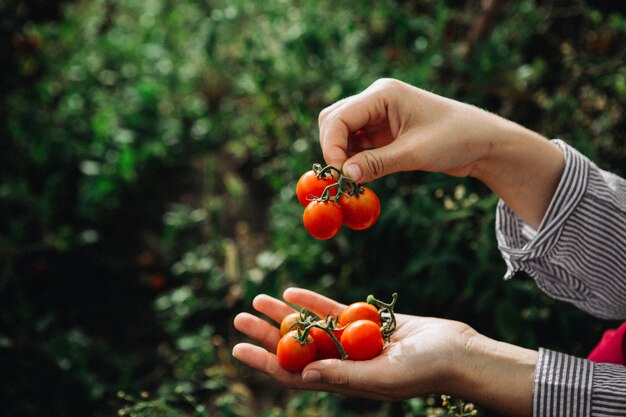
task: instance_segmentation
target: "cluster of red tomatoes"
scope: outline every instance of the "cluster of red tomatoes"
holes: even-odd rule
[[[330,239],[337,234],[343,224],[354,230],[364,230],[374,225],[380,216],[380,201],[376,193],[369,189],[344,176],[342,172],[331,166],[323,167],[319,164],[314,164],[312,170],[308,171],[301,176],[296,187],[296,193],[299,201],[305,208],[303,219],[305,228],[313,237],[322,240]],[[333,176],[331,170],[335,171],[340,175],[337,181]]]
[[[389,339],[395,328],[395,318],[393,314],[393,309],[397,295],[395,294],[391,304],[386,304],[379,301],[370,296],[367,302],[356,302],[345,308],[338,317],[328,317],[324,320],[305,310],[299,313],[293,313],[285,317],[280,324],[280,331],[282,336],[278,344],[276,353],[281,366],[290,371],[301,371],[306,365],[315,360],[335,358],[339,359],[366,360],[374,358],[382,352],[385,341]]]

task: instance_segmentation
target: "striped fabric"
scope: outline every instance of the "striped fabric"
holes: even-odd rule
[[[587,360],[540,348],[535,380],[535,394],[533,404],[533,416],[591,416],[592,383],[594,374],[594,363]]]
[[[533,416],[590,416],[594,417],[615,416],[626,416],[626,372],[624,367],[619,365],[594,362],[545,349],[540,349],[535,381],[535,393],[533,405]]]
[[[527,272],[542,290],[552,297],[569,302],[597,317],[609,319],[626,319],[626,180],[600,169],[587,158],[561,140],[552,141],[563,150],[565,157],[565,168],[554,197],[538,230],[533,230],[517,217],[505,203],[500,201],[497,208],[496,231],[499,247],[508,268],[504,279],[510,279],[518,270]],[[626,416],[626,368],[619,365],[597,363],[541,348],[536,372],[533,411],[535,417],[562,416]]]

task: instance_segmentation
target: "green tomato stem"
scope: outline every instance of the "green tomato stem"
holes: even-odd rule
[[[328,201],[332,200],[338,202],[342,195],[346,194],[351,196],[363,193],[363,189],[360,184],[348,177],[340,170],[330,165],[323,167],[320,163],[315,163],[312,168],[318,177],[319,178],[325,178],[331,171],[335,171],[339,175],[337,182],[329,185],[325,188],[321,196],[315,201]],[[334,188],[338,189],[335,197],[331,198],[330,191]]]
[[[342,175],[342,171],[333,166],[329,165],[322,168],[320,164],[314,164],[313,169],[317,174],[319,178],[322,178],[327,174],[334,170],[337,174]]]
[[[325,323],[321,324],[317,321],[313,321],[309,318],[308,324],[303,331],[305,340],[310,332],[310,328],[315,327],[324,330],[331,338],[335,344],[340,354],[342,360],[349,358],[340,342],[332,331],[337,329],[336,324],[336,319],[334,319],[330,316],[328,316]]]
[[[371,293],[367,298],[367,303],[376,306],[378,309],[382,324],[381,328],[381,332],[385,340],[389,341],[392,334],[395,332],[397,324],[396,319],[394,312],[394,308],[397,301],[398,294],[393,292],[392,296],[392,300],[389,304],[376,299]]]

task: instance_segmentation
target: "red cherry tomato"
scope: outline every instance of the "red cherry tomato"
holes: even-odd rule
[[[326,187],[335,183],[334,179],[330,176],[322,178],[319,178],[313,170],[310,170],[303,174],[298,181],[296,188],[296,193],[300,204],[306,207],[311,202],[313,198],[321,197],[322,193]],[[331,196],[336,196],[336,189],[334,188],[329,191]]]
[[[332,201],[312,201],[306,206],[303,216],[304,225],[307,231],[314,237],[321,240],[326,240],[331,238],[337,234],[341,227],[343,222],[343,218],[342,209]]]
[[[301,371],[306,365],[315,360],[316,354],[316,344],[311,336],[307,336],[306,343],[301,343],[297,338],[297,330],[292,330],[285,334],[278,343],[277,350],[277,357],[280,364],[283,368],[292,371]]]
[[[369,228],[375,224],[380,215],[380,201],[375,192],[370,189],[365,187],[361,187],[363,192],[357,195],[351,195],[343,194],[339,201],[343,214],[343,220],[347,227],[356,230],[363,230]]]
[[[314,339],[317,350],[317,354],[316,358],[319,359],[341,358],[340,353],[335,343],[328,333],[324,330],[316,327],[311,327],[309,335]],[[339,341],[344,330],[336,330],[332,332]]]
[[[349,359],[354,360],[366,360],[371,359],[377,356],[382,352],[384,345],[383,337],[378,324],[369,320],[357,320],[349,325],[345,328],[341,338],[341,343]]]
[[[346,307],[341,313],[339,317],[339,325],[343,327],[358,320],[369,320],[375,322],[380,327],[382,323],[377,309],[374,305],[363,302],[355,302]]]

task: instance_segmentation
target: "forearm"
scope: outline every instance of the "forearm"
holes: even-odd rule
[[[476,403],[507,416],[531,416],[532,412],[535,371],[539,352],[496,341],[477,334],[466,342],[464,357],[461,361],[458,371],[451,386],[451,394]]]
[[[559,148],[540,135],[517,124],[494,115],[484,112],[481,117],[489,120],[480,121],[488,128],[481,131],[481,137],[472,139],[485,149],[483,155],[474,165],[470,175],[480,180],[496,193],[522,220],[535,229],[539,227],[556,189],[563,171],[564,163],[563,153]]]

